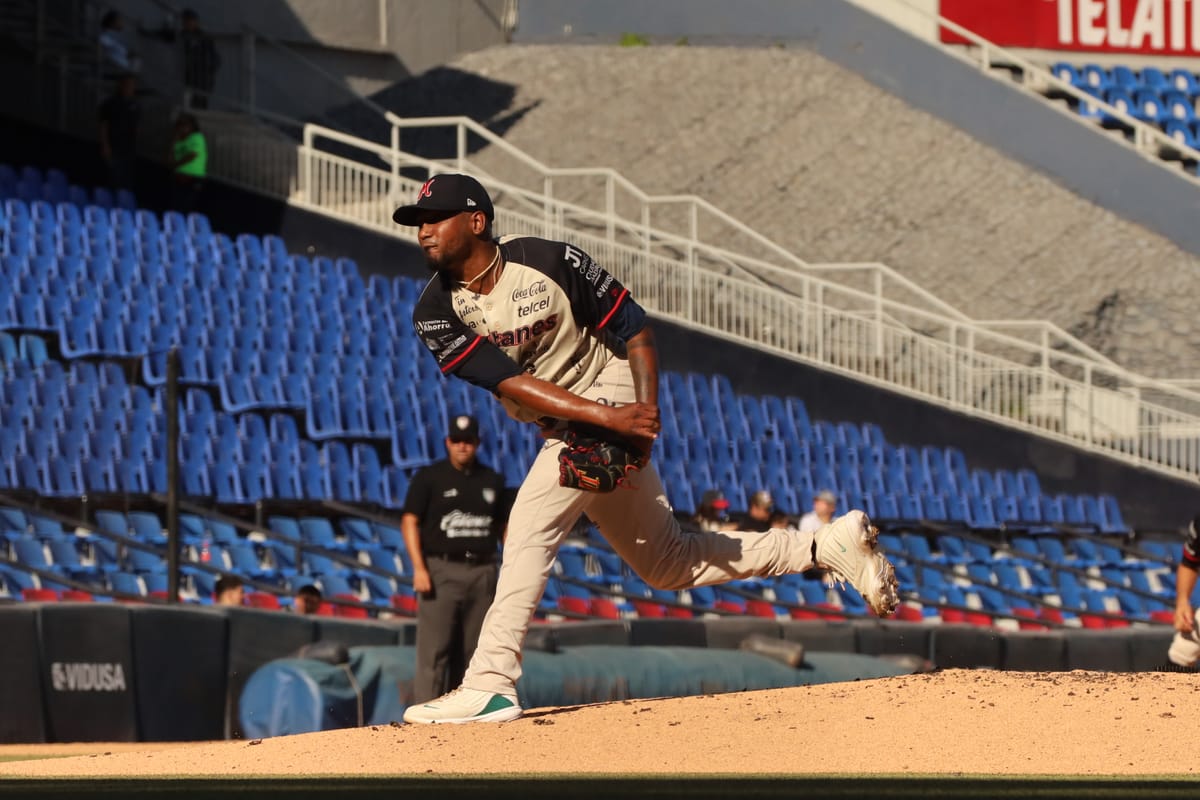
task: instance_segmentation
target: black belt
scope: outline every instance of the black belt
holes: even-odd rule
[[[492,564],[495,560],[495,553],[485,553],[467,551],[463,553],[429,553],[425,554],[426,558],[432,558],[454,562],[474,564]]]

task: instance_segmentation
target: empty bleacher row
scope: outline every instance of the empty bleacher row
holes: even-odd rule
[[[403,541],[370,513],[401,507],[411,470],[439,456],[448,413],[472,412],[484,421],[483,459],[502,467],[509,485],[517,484],[542,443],[532,428],[510,421],[486,392],[443,377],[407,322],[419,284],[407,278],[362,277],[353,261],[291,255],[279,238],[213,233],[205,217],[35,199],[30,170],[21,170],[24,197],[2,197],[0,267],[0,488],[59,498],[113,494],[136,498],[166,490],[164,352],[173,345],[181,352],[180,453],[184,494],[223,506],[264,502],[279,510],[292,501],[361,503],[365,517],[269,515],[265,531],[201,547],[201,529],[212,540],[212,520],[192,525],[184,560],[234,571],[288,594],[303,579],[376,609],[412,609]],[[675,508],[690,511],[705,488],[720,488],[740,507],[749,493],[765,486],[790,513],[805,511],[819,488],[838,492],[842,508],[859,507],[898,530],[1026,531],[1033,541],[1129,534],[1115,497],[1045,493],[1033,472],[972,469],[959,449],[891,445],[877,425],[811,420],[800,398],[737,394],[725,376],[667,373],[662,382],[664,433],[654,455]],[[721,613],[812,614],[864,612],[858,595],[798,577],[684,592],[655,592],[629,573],[599,538],[565,549],[542,609],[605,615]],[[112,559],[99,541],[115,529],[161,547],[162,519],[99,517],[92,535],[68,535],[86,572],[80,574],[61,538],[39,535],[36,523],[6,528],[8,559],[0,595],[21,596],[26,590],[70,591],[53,576],[90,576],[97,591],[139,595],[163,591],[164,556],[129,547]],[[1079,596],[1026,566],[984,574],[982,557],[971,570],[957,561],[936,585],[926,571],[902,573],[902,587],[916,607],[953,606],[1009,614],[1018,606],[987,591],[991,586],[1079,610]],[[1163,563],[1130,558],[1120,587],[1098,574],[1086,585],[1123,614],[1143,619],[1161,606]],[[197,568],[187,574],[188,597],[205,602],[212,571]],[[300,556],[275,536],[305,541]],[[1147,604],[1121,604],[1120,588]],[[351,560],[321,561],[328,552]]]
[[[1056,77],[1128,114],[1138,120],[1158,127],[1178,142],[1196,149],[1200,140],[1200,80],[1195,73],[1179,68],[1167,71],[1147,66],[1139,70],[1119,65],[1107,68],[1097,64],[1077,64],[1058,62],[1051,67]],[[1122,122],[1101,109],[1092,109],[1081,103],[1074,108],[1078,113],[1111,127],[1122,127]]]

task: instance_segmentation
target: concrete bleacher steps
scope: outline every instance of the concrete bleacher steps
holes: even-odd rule
[[[408,80],[381,93],[379,99],[410,114],[478,114],[467,88],[494,87],[503,104],[486,106],[488,117],[512,144],[551,165],[610,165],[651,193],[697,193],[811,263],[883,261],[974,318],[1045,318],[1074,333],[1125,367],[1156,376],[1191,374],[1200,331],[1191,324],[1186,295],[1200,262],[1163,237],[1120,218],[931,115],[915,109],[849,71],[810,51],[787,49],[525,45],[491,49],[464,56],[446,68]],[[482,149],[471,157],[485,171],[520,184],[522,175],[503,154]]]

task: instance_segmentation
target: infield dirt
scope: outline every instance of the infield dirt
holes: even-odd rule
[[[473,775],[691,774],[696,775],[951,773],[994,775],[1194,775],[1196,768],[1179,746],[1195,733],[1191,712],[1200,700],[1200,680],[1194,675],[1149,673],[1127,674],[1087,672],[1035,673],[953,670],[936,673],[785,689],[530,710],[515,723],[454,726],[386,725],[247,741],[188,744],[9,746],[0,753],[88,752],[80,756],[0,763],[0,777],[154,776]]]

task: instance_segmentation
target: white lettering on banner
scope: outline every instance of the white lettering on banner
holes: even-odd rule
[[[1059,45],[1071,45],[1077,42],[1085,47],[1137,50],[1165,50],[1181,52],[1200,49],[1200,0],[1127,0],[1135,3],[1129,27],[1125,27],[1122,0],[1057,0],[1057,37]]]
[[[123,668],[120,663],[108,663],[54,662],[51,666],[52,685],[55,691],[100,691],[113,692],[126,690],[126,683]]]
[[[444,515],[441,521],[441,529],[445,532],[447,539],[460,538],[483,538],[490,535],[492,523],[491,515],[472,514],[456,510]]]
[[[1081,44],[1088,46],[1098,46],[1105,43],[1105,30],[1095,23],[1104,11],[1104,3],[1100,0],[1079,0],[1079,40]]]
[[[1149,37],[1149,47],[1161,50],[1165,45],[1165,21],[1163,0],[1139,0],[1132,25],[1130,46],[1134,48],[1142,48],[1146,46]]]
[[[1058,39],[1060,44],[1065,45],[1073,44],[1074,38],[1073,9],[1072,0],[1058,0]]]

